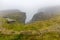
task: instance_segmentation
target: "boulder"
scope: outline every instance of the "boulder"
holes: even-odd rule
[[[8,18],[6,18],[6,22],[10,24],[11,23],[17,22],[16,21],[16,20]]]

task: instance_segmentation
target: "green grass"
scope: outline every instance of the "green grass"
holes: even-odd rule
[[[24,24],[17,22],[9,24],[5,21],[8,21],[6,19],[1,17],[0,20],[0,22],[2,22],[0,25],[0,27],[6,28],[6,29],[20,32],[22,33],[18,34],[14,34],[14,33],[9,35],[7,34],[0,33],[0,40],[60,40],[60,33],[56,31],[57,32],[48,32],[40,34],[40,31],[43,30],[47,29],[50,30],[49,28],[57,24],[60,26],[60,16],[57,16],[57,17],[49,19],[50,20],[38,21],[37,21],[33,23],[24,25]],[[7,30],[3,31],[5,32]],[[24,31],[22,32],[20,31]],[[59,31],[60,31],[60,30],[59,29]],[[1,32],[2,32],[2,31],[1,30]]]
[[[40,38],[40,40],[60,40],[60,33],[56,32],[46,32],[48,33],[44,33]]]

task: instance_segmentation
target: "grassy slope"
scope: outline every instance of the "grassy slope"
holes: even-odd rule
[[[50,20],[41,21],[37,21],[34,23],[29,24],[25,25],[18,22],[12,23],[13,24],[8,24],[6,23],[6,19],[2,18],[0,18],[0,24],[1,22],[0,27],[0,40],[60,40],[60,16],[57,16],[57,17],[49,19]],[[1,29],[2,27],[2,31]],[[5,30],[4,31],[4,29],[5,29]],[[7,32],[7,30],[8,30],[8,31]],[[11,32],[11,30],[12,30],[12,31]]]

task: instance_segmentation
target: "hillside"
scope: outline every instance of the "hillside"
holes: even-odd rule
[[[47,7],[39,9],[36,14],[35,14],[30,22],[31,23],[37,21],[43,20],[47,20],[53,17],[60,15],[60,6],[53,6],[51,7]]]
[[[24,12],[22,12],[16,9],[12,9],[10,10],[6,10],[0,11],[0,15],[1,17],[13,19],[21,23],[24,23],[25,25],[26,13]]]
[[[24,25],[24,24],[17,22],[13,22],[15,23],[8,24],[6,19],[1,17],[0,18],[0,24],[1,22],[0,27],[0,40],[60,40],[60,16],[56,16],[52,18],[51,18],[48,20],[41,21],[37,21],[33,23]]]

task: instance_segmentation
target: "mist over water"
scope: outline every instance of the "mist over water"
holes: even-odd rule
[[[27,17],[26,22],[27,22],[32,19],[33,15],[38,12],[39,9],[49,6],[60,5],[60,0],[0,0],[0,10],[5,10],[9,9],[7,10],[12,9],[17,9],[23,12],[26,12]]]

